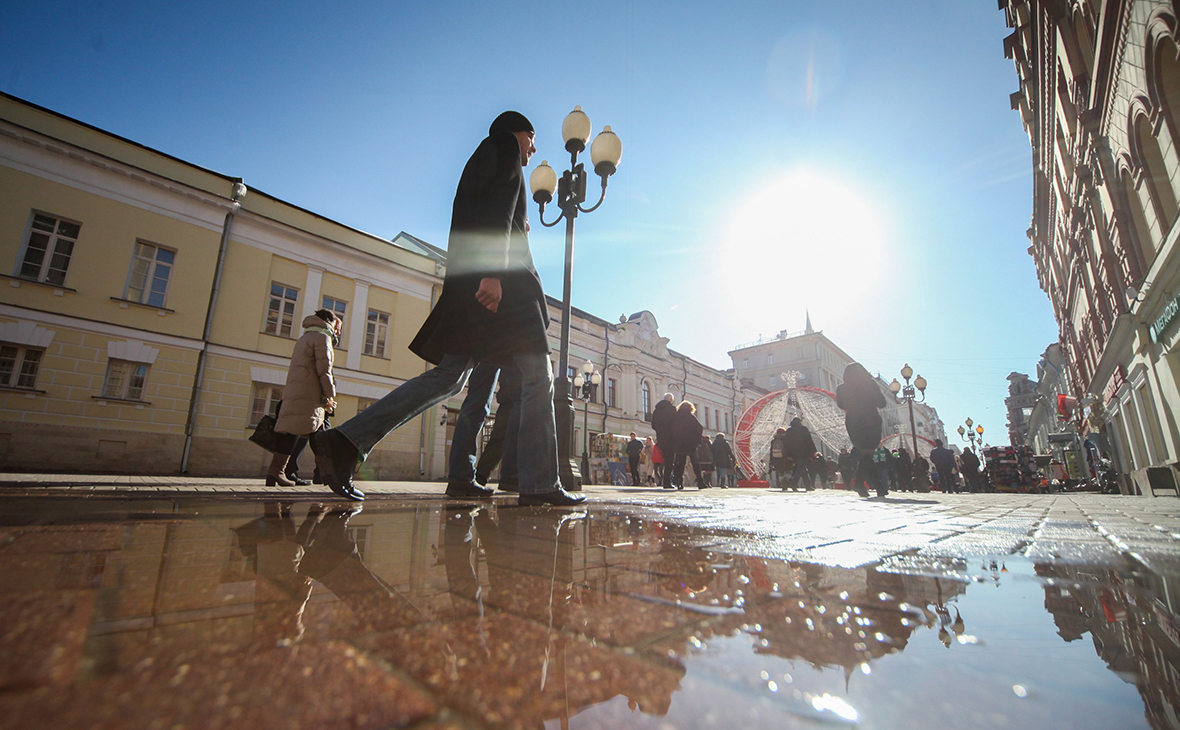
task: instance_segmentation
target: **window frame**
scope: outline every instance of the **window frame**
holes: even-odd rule
[[[300,292],[298,288],[294,287],[272,280],[268,292],[268,301],[264,316],[264,324],[263,333],[274,336],[294,339],[297,332],[297,324],[295,320],[295,313],[297,309]],[[290,301],[290,321],[288,332],[284,335],[282,323],[284,303]],[[277,299],[279,306],[277,310],[272,306],[276,300],[276,286],[283,289],[281,298]],[[274,322],[274,331],[271,330],[271,317],[272,311],[277,311],[279,315]],[[285,295],[290,292],[294,292],[294,299],[289,301]]]
[[[14,268],[14,278],[57,287],[66,287],[70,264],[80,238],[81,222],[68,218],[35,209],[31,209],[22,243],[18,253]],[[35,233],[44,234],[48,233],[48,238],[42,259],[38,266],[39,270],[37,276],[31,276],[24,273],[32,240]],[[59,255],[58,244],[66,240],[70,245],[60,282],[50,281],[48,276],[53,260]],[[48,232],[34,226],[38,217],[47,218],[53,221],[52,231]],[[72,238],[59,232],[60,227],[63,223],[77,227],[76,235]]]
[[[171,275],[175,269],[176,263],[177,249],[166,246],[142,239],[136,239],[129,264],[128,274],[123,291],[122,298],[127,301],[151,307],[166,308],[167,304],[168,291],[172,280]],[[147,271],[144,275],[144,284],[138,299],[131,297],[132,278],[135,274],[135,266],[137,261],[144,260],[138,253],[141,246],[149,247],[155,250],[156,255],[151,258]],[[159,303],[151,302],[150,298],[154,292],[152,285],[156,279],[156,274],[159,263],[158,255],[161,251],[170,252],[173,257],[171,262],[167,263],[168,274],[165,281],[162,299]]]
[[[284,386],[254,381],[252,390],[250,415],[248,421],[248,427],[255,428],[262,416],[267,415],[277,416],[278,406],[282,399]],[[258,406],[261,397],[263,405],[263,410],[259,411]],[[260,389],[270,389],[265,393],[260,394]]]
[[[45,349],[10,342],[0,342],[0,363],[3,363],[3,348],[14,348],[12,360],[13,366],[6,376],[0,371],[0,388],[25,391],[37,391],[36,382],[40,368],[44,361]],[[29,353],[37,353],[33,363],[34,367],[31,374],[32,384],[22,385],[21,380],[27,376],[26,369],[29,363]]]
[[[391,314],[370,308],[366,316],[365,339],[362,353],[367,356],[385,359],[387,358],[386,351],[391,331]],[[378,342],[377,335],[380,330],[383,330],[381,338]],[[381,349],[378,353],[378,344]],[[376,321],[373,320],[376,314]]]
[[[116,400],[146,403],[145,397],[148,377],[150,374],[151,364],[118,358],[109,358],[100,394],[98,398],[102,400]],[[123,376],[123,381],[119,386],[119,394],[111,394],[111,378],[117,366],[130,366]],[[138,368],[142,368],[141,382],[138,388],[138,394],[133,393],[132,381],[137,377]]]
[[[613,408],[617,408],[617,393],[618,383],[617,379],[611,378],[607,378],[607,386],[606,390],[607,400],[607,405]]]

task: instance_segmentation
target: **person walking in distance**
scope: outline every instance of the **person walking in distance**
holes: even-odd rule
[[[885,398],[875,380],[860,363],[851,363],[845,368],[843,383],[836,388],[837,406],[846,412],[846,429],[853,446],[852,456],[856,464],[855,482],[862,497],[869,496],[864,482],[870,482],[877,486],[879,495],[883,495],[873,462],[872,455],[881,440],[882,422],[879,412],[886,404]]]
[[[967,490],[972,493],[976,493],[981,491],[979,487],[980,477],[979,471],[980,463],[978,458],[971,447],[966,447],[961,455],[962,467],[962,472],[965,479]]]
[[[714,465],[711,444],[707,436],[702,435],[700,442],[695,451],[695,457],[694,462],[698,469],[698,488],[702,489],[713,487],[712,481],[714,469]]]
[[[784,455],[793,461],[793,467],[789,482],[790,488],[795,489],[802,487],[809,491],[814,488],[814,475],[812,469],[812,464],[817,450],[810,433],[800,418],[796,417],[791,422],[783,438]]]
[[[694,473],[699,487],[703,479],[695,453],[703,434],[703,427],[695,415],[695,405],[685,400],[676,409],[672,425],[671,442],[674,451],[672,482],[678,489],[683,489],[683,474],[687,459],[691,460]]]
[[[723,434],[717,432],[711,445],[716,477],[718,486],[724,489],[729,487],[729,481],[735,461],[735,456],[729,443]]]
[[[567,493],[559,483],[550,350],[546,332],[549,312],[540,279],[534,267],[528,240],[527,196],[523,171],[535,151],[533,126],[522,114],[512,111],[499,115],[464,167],[453,202],[447,269],[441,295],[409,348],[438,367],[410,380],[349,421],[333,429],[315,433],[310,442],[322,475],[335,493],[357,501],[365,497],[351,480],[357,464],[389,433],[418,414],[460,391],[477,362],[514,370],[520,379],[518,454],[520,505],[573,505],[585,501],[585,496]],[[472,482],[464,485],[448,484],[448,496],[486,498],[493,492]]]
[[[644,448],[643,442],[638,439],[635,432],[631,432],[629,441],[626,448],[626,452],[628,457],[629,467],[633,487],[641,485],[641,481],[639,473],[639,467],[640,461]]]
[[[663,485],[666,471],[670,467],[667,463],[662,449],[654,440],[648,439],[651,444],[652,464],[652,476],[656,485]]]
[[[955,454],[949,449],[945,447],[940,439],[935,439],[935,446],[930,455],[930,461],[937,471],[939,485],[944,493],[952,493],[957,491],[954,474],[955,466]]]
[[[288,371],[281,404],[274,429],[277,433],[292,434],[288,448],[274,455],[266,476],[266,486],[294,486],[295,482],[287,479],[285,473],[292,450],[298,446],[298,437],[305,437],[323,427],[327,412],[334,411],[336,391],[333,374],[334,342],[338,342],[341,321],[331,310],[321,309],[303,319],[304,333],[295,344]]]
[[[673,436],[673,423],[676,412],[673,393],[666,393],[654,408],[651,414],[651,423],[656,435],[656,443],[663,453],[665,464],[664,475],[662,485],[665,489],[672,489],[672,464],[675,454],[675,449],[672,444]]]

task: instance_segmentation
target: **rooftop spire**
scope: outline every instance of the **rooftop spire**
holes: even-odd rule
[[[809,334],[814,333],[814,330],[811,323],[809,314],[809,310],[804,310],[807,312],[806,317],[805,334]]]

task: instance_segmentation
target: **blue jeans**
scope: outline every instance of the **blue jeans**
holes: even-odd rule
[[[476,454],[480,432],[489,413],[492,397],[500,372],[498,366],[481,363],[474,368],[467,382],[467,395],[460,409],[453,434],[450,454],[448,482],[452,484],[470,484],[475,480]]]
[[[520,379],[521,394],[517,409],[520,425],[516,435],[516,444],[513,448],[511,428],[506,438],[505,451],[515,448],[517,459],[518,484],[520,494],[537,494],[555,491],[561,487],[559,476],[555,418],[552,364],[547,353],[517,354],[513,358],[513,366]],[[510,461],[506,454],[505,462]]]
[[[389,393],[371,406],[337,428],[358,450],[360,461],[364,461],[370,451],[389,433],[423,412],[455,395],[461,391],[471,372],[473,363],[470,357],[447,355],[442,358],[438,366],[406,382]]]

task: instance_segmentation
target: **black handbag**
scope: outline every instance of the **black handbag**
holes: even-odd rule
[[[290,434],[275,433],[276,417],[268,414],[261,417],[253,432],[248,439],[271,453],[290,453]]]

